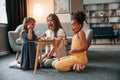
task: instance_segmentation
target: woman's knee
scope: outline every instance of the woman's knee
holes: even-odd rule
[[[47,68],[51,68],[52,66],[52,64],[53,60],[51,59],[47,59],[43,64],[43,66]]]

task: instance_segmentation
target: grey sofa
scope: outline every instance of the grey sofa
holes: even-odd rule
[[[10,45],[14,52],[15,50],[16,53],[16,59],[18,59],[19,54],[21,50],[21,44],[19,38],[19,34],[22,28],[22,25],[19,25],[16,29],[15,31],[9,31],[8,33],[8,37]],[[36,23],[34,30],[36,35],[39,36],[43,34],[48,28],[46,23]],[[71,43],[71,40],[73,35],[73,31],[71,30],[70,23],[62,23],[62,27],[63,27],[66,33],[68,41],[68,43]],[[91,29],[89,29],[89,27],[85,24],[83,25],[86,26],[82,29],[85,31],[88,43],[88,46],[90,46],[92,39],[92,35],[93,33]]]

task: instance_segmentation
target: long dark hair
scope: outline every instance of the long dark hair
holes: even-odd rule
[[[57,33],[60,28],[64,29],[63,28],[61,25],[60,20],[59,20],[57,15],[56,14],[52,14],[52,13],[48,15],[47,20],[49,17],[53,17],[52,18],[55,25],[54,33],[55,33],[54,37],[57,37]]]

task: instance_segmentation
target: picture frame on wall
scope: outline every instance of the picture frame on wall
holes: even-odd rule
[[[69,0],[54,0],[54,13],[69,13],[70,11],[70,7]]]

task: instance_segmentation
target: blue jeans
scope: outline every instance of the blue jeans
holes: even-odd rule
[[[57,58],[53,56],[52,57],[48,59],[43,63],[43,67],[48,68],[52,68],[52,62]]]

